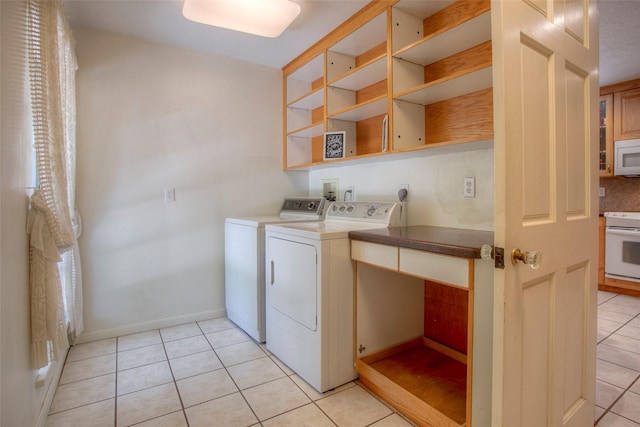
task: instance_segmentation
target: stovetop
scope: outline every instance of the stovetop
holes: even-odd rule
[[[633,228],[640,227],[640,212],[605,212],[604,215],[606,219],[606,226],[621,227],[628,227]]]

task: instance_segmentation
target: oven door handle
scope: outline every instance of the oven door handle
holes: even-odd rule
[[[640,237],[640,229],[629,229],[611,228],[607,228],[606,231],[607,234],[612,234],[628,236]]]
[[[275,280],[275,265],[273,260],[271,260],[270,263],[270,285],[273,285]]]

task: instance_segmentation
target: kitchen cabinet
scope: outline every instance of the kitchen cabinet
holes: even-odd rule
[[[609,94],[600,96],[599,113],[599,169],[600,177],[611,177],[614,173],[614,167],[613,163],[614,159],[613,148],[613,128],[612,124],[613,116],[613,94]]]
[[[491,288],[494,263],[479,259],[480,243],[491,241],[494,233],[420,226],[386,230],[354,232],[350,233],[352,258],[355,262],[356,326],[356,367],[362,383],[420,425],[449,426],[490,425],[491,354],[490,347],[492,297],[487,293],[474,293],[476,287]]]
[[[599,139],[599,170],[601,178],[614,177],[614,141],[620,140],[640,138],[640,78],[600,88]]]
[[[493,126],[490,1],[415,2],[406,0],[372,2],[283,68],[285,108],[284,115],[283,169],[307,169],[341,161],[367,158],[440,146],[493,139]],[[323,153],[324,132],[345,131],[345,158],[325,160]]]
[[[633,89],[614,93],[614,140],[622,140],[640,138],[640,87]]]

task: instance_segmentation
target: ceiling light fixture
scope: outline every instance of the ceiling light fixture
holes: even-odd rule
[[[200,23],[271,38],[278,37],[300,13],[300,6],[289,0],[184,0],[182,13],[185,18]]]

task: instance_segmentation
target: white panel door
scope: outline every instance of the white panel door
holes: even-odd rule
[[[493,425],[506,427],[577,426],[594,425],[597,278],[597,197],[598,43],[596,2],[587,0],[560,1],[554,0],[492,0],[495,142],[495,246],[505,248],[506,269],[495,269]],[[511,255],[513,248],[529,251],[538,250],[542,255],[541,267],[535,270],[520,262],[512,266]]]
[[[269,296],[268,301],[269,306],[310,330],[317,331],[317,251],[315,246],[308,244],[276,237],[268,236],[268,259],[270,264],[266,268],[270,270],[268,274],[267,283]]]

